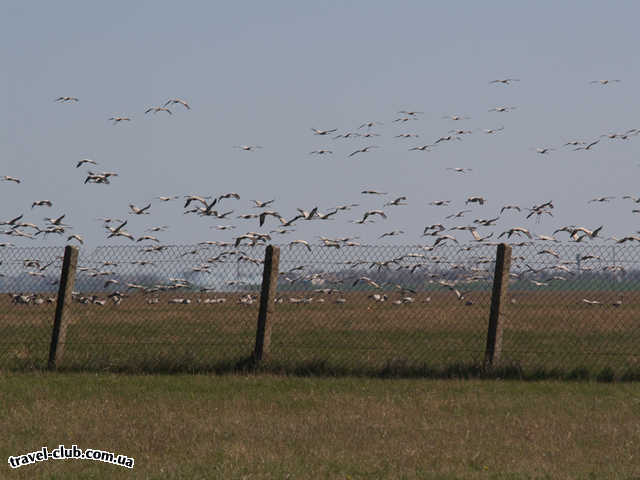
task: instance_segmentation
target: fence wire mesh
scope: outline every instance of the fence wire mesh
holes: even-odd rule
[[[481,365],[484,358],[496,255],[496,245],[386,246],[360,246],[337,241],[308,247],[301,243],[282,245],[268,361],[288,370],[314,365],[347,371],[381,372],[390,369],[444,368],[456,365]],[[234,364],[248,358],[254,349],[265,245],[235,247],[202,244],[190,246],[103,247],[80,252],[71,304],[67,310],[68,326],[61,366],[75,368],[200,370]],[[632,247],[545,243],[514,244],[508,289],[501,317],[503,332],[500,362],[528,369],[610,369],[618,373],[638,368],[637,347],[640,337],[640,250]],[[3,297],[1,367],[46,366],[64,248],[5,248],[0,251]]]
[[[64,247],[20,248],[9,248],[5,247],[0,250],[0,309],[0,366],[32,366],[41,367],[46,366],[53,322]]]

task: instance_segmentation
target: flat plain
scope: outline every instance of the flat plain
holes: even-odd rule
[[[407,294],[389,291],[387,302],[377,302],[369,298],[373,292],[343,292],[331,294],[292,291],[280,293],[284,302],[275,306],[268,364],[274,370],[290,372],[312,369],[327,373],[374,374],[391,371],[419,374],[445,368],[481,365],[484,357],[490,302],[490,291],[468,291],[460,302],[451,291],[442,290],[410,294],[412,300],[398,304]],[[248,305],[240,303],[241,293],[186,293],[179,294],[131,295],[115,306],[109,300],[105,306],[73,303],[69,311],[69,325],[61,367],[74,370],[163,371],[228,371],[248,357],[253,350],[256,336],[258,302]],[[625,292],[623,304],[615,305],[620,294],[612,291],[515,291],[510,292],[502,316],[504,329],[501,364],[525,372],[546,371],[568,373],[586,369],[596,375],[603,372],[620,377],[637,373],[640,336],[640,292]],[[46,366],[55,305],[12,305],[7,295],[0,298],[0,324],[3,336],[0,364],[3,368],[21,370]],[[311,303],[290,303],[290,298],[314,297]],[[176,296],[190,300],[191,304],[168,304]],[[225,303],[205,303],[206,299],[225,298]],[[587,304],[583,299],[597,299],[601,304]],[[158,303],[146,303],[152,297],[158,298]]]

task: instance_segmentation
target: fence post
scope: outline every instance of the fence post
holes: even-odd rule
[[[497,248],[494,278],[489,321],[484,363],[484,368],[488,368],[496,364],[500,358],[502,347],[502,342],[503,326],[500,315],[502,304],[506,298],[506,294],[509,278],[511,259],[512,247],[504,243],[500,243]]]
[[[54,322],[50,347],[48,366],[49,370],[55,370],[63,355],[66,336],[66,332],[68,323],[66,318],[67,308],[71,302],[78,256],[78,249],[70,245],[66,245],[65,250],[59,285]]]
[[[257,364],[264,358],[268,357],[270,347],[272,319],[270,317],[274,310],[274,303],[279,272],[279,266],[280,248],[271,245],[267,245],[265,253],[264,266],[259,309],[257,328],[255,347],[253,355],[253,361]]]

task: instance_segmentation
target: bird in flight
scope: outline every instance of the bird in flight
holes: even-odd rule
[[[431,145],[422,145],[424,146],[420,146],[414,147],[409,149],[409,151],[430,151],[430,149]]]
[[[622,81],[619,79],[604,79],[602,80],[595,80],[588,82],[591,84],[607,85],[610,83],[617,83]]]
[[[369,121],[364,123],[357,128],[361,129],[365,127],[370,128],[371,128],[376,125],[382,125],[382,123],[381,122],[373,121]]]
[[[49,200],[41,200],[37,201],[34,201],[32,204],[31,208],[33,208],[37,206],[45,206],[52,207],[52,202]]]
[[[522,227],[515,227],[501,233],[498,237],[499,238],[505,235],[509,238],[513,235],[515,234],[519,235],[522,234],[526,235],[529,239],[533,238],[530,232],[526,229]]]
[[[77,162],[76,168],[78,168],[85,164],[88,164],[97,165],[97,162],[93,160],[89,159],[83,159]]]
[[[585,146],[581,146],[574,149],[574,151],[585,150],[589,150],[594,146],[600,142],[600,140],[597,140]]]
[[[454,171],[454,172],[459,173],[465,173],[472,170],[471,168],[455,167],[449,167],[445,169],[447,170]]]
[[[407,205],[407,203],[402,201],[407,199],[407,197],[405,196],[401,196],[392,201],[385,203],[384,206],[394,206]]]
[[[178,98],[173,98],[175,99],[170,99],[166,102],[165,102],[163,106],[166,107],[169,105],[175,104],[179,104],[183,105],[186,109],[191,109],[191,108],[187,103],[187,102],[183,100]]]
[[[554,148],[548,147],[537,147],[534,149],[536,153],[541,154],[547,154],[550,152],[555,150]]]
[[[84,244],[84,242],[83,237],[77,234],[73,234],[69,236],[68,235],[67,241],[70,241],[74,239],[81,243],[79,244]]]
[[[446,119],[447,119],[455,121],[470,119],[472,117],[467,116],[455,115],[446,115],[441,118]]]
[[[587,202],[589,203],[598,202],[602,203],[603,202],[608,202],[613,199],[615,199],[615,197],[613,196],[606,196],[604,197],[597,197],[592,199]]]
[[[317,135],[327,135],[329,134],[337,131],[337,128],[328,130],[322,130],[314,128],[311,128],[312,131]]]
[[[501,128],[489,129],[483,129],[484,133],[489,134],[495,134],[499,132],[504,130],[504,126],[499,127]]]
[[[5,175],[5,176],[2,177],[2,181],[10,181],[18,184],[21,183],[21,180],[15,177]]]
[[[172,113],[168,108],[164,107],[151,107],[146,110],[145,109],[145,114],[152,112],[155,114],[159,112],[165,112],[169,114],[170,115],[172,115]]]
[[[144,207],[140,208],[139,208],[132,204],[129,204],[129,206],[132,211],[130,213],[138,215],[144,214],[148,214],[150,213],[146,211],[151,208],[151,203]]]
[[[264,208],[271,204],[271,203],[275,202],[275,199],[273,199],[268,201],[250,200],[255,204],[253,208]]]
[[[520,81],[519,79],[515,78],[505,78],[503,79],[496,79],[489,82],[489,84],[502,84],[509,85],[513,82],[517,82]]]
[[[310,154],[315,155],[333,154],[333,151],[324,149],[319,149],[321,150],[315,150],[310,152]]]
[[[235,146],[232,148],[236,148],[241,149],[245,151],[251,151],[262,148],[264,147],[257,145],[238,145],[240,146]]]
[[[515,109],[518,107],[512,106],[498,106],[487,110],[490,112],[507,112]]]
[[[351,157],[359,153],[365,153],[369,151],[370,149],[375,148],[379,148],[379,147],[374,145],[370,145],[357,150],[348,155],[348,157]]]
[[[65,103],[72,102],[78,102],[79,100],[78,98],[74,97],[62,97],[62,96],[55,99],[55,102]]]
[[[114,125],[120,123],[124,121],[131,121],[131,118],[127,117],[110,117],[109,119],[111,122],[112,120]]]
[[[465,204],[474,203],[479,203],[480,205],[484,205],[485,202],[486,204],[486,199],[482,198],[484,197],[474,196],[470,196],[465,202]]]

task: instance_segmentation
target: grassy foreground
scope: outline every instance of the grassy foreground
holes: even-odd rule
[[[60,374],[24,373],[0,373],[0,454],[4,463],[1,479],[57,478],[226,478],[510,478],[628,478],[640,475],[640,383],[480,381],[250,376],[161,375],[149,376],[74,373]],[[11,470],[6,458],[59,444],[123,453],[135,459],[134,470],[87,460],[52,460]]]

